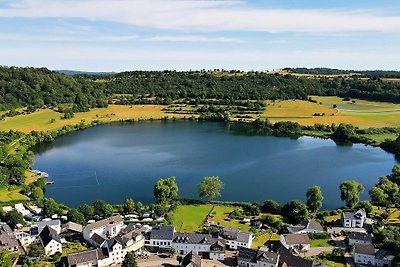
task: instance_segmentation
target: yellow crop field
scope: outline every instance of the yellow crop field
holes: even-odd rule
[[[185,115],[173,114],[166,114],[161,110],[166,106],[158,105],[136,105],[132,106],[120,105],[110,105],[106,108],[99,108],[93,109],[88,112],[76,113],[74,117],[70,119],[61,120],[62,114],[58,113],[53,110],[47,109],[39,110],[33,113],[25,115],[20,115],[10,118],[6,118],[0,122],[0,130],[6,131],[11,130],[16,130],[24,132],[37,131],[45,131],[59,128],[65,125],[74,125],[83,121],[86,123],[90,123],[95,120],[106,122],[131,119],[160,119],[166,117],[182,117]]]

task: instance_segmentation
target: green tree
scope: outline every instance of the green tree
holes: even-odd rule
[[[263,212],[274,214],[280,214],[281,210],[281,206],[274,200],[266,200],[263,205],[262,208]]]
[[[11,267],[13,263],[11,254],[7,251],[5,250],[1,251],[0,252],[0,266],[3,267]]]
[[[353,208],[359,201],[359,195],[363,190],[364,192],[364,186],[360,183],[357,182],[353,180],[349,181],[345,181],[341,184],[340,185],[341,196],[341,200],[346,202],[346,206],[350,208]]]
[[[36,243],[32,244],[28,247],[27,255],[30,257],[32,257],[37,258],[45,255],[45,252],[43,246],[40,244],[34,244]]]
[[[84,214],[78,211],[77,209],[73,208],[68,211],[67,216],[70,221],[83,225],[87,224],[86,223]]]
[[[53,198],[44,198],[42,201],[42,215],[45,217],[50,217],[55,214],[57,214],[59,210],[58,205]]]
[[[37,201],[41,201],[39,200],[43,199],[44,195],[43,190],[39,187],[34,187],[32,191],[32,195],[31,195],[33,199],[33,200]]]
[[[136,260],[136,258],[133,252],[127,252],[124,259],[122,263],[122,267],[136,267],[138,266]]]
[[[169,203],[178,196],[178,186],[176,182],[176,177],[173,176],[168,178],[163,179],[159,179],[156,183],[154,187],[153,193],[158,202],[163,203]]]
[[[200,198],[206,197],[209,201],[213,201],[216,197],[221,196],[221,191],[224,187],[223,183],[218,176],[211,176],[209,177],[204,177],[204,178],[198,185],[198,191]]]
[[[307,195],[307,205],[308,209],[312,212],[316,212],[317,211],[322,207],[323,197],[321,189],[319,186],[313,186],[308,189],[307,192],[306,197]]]
[[[388,196],[380,187],[376,186],[369,190],[369,194],[371,199],[371,202],[375,205],[382,206],[386,206],[388,202]]]
[[[107,203],[103,200],[96,200],[93,204],[94,211],[95,215],[102,216],[100,217],[106,218],[112,216],[114,212],[113,206]]]
[[[282,215],[286,218],[292,223],[297,224],[304,220],[309,218],[309,215],[307,207],[302,201],[298,200],[292,200],[292,201],[284,205],[282,209]]]
[[[95,213],[94,207],[92,205],[84,204],[82,205],[78,208],[78,211],[82,213],[84,216],[86,220],[88,220],[92,218],[93,218],[93,217]]]
[[[13,228],[18,224],[22,224],[24,223],[24,219],[22,214],[15,210],[11,210],[13,211],[8,212],[6,216],[6,219],[9,225]]]
[[[123,208],[124,213],[127,214],[131,213],[135,211],[135,203],[133,199],[131,198],[126,197],[124,201]]]

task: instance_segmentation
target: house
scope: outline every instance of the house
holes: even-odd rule
[[[193,252],[189,252],[182,260],[181,262],[181,266],[184,267],[201,267],[202,265],[202,261],[200,257],[200,256]]]
[[[253,235],[252,233],[244,232],[238,229],[226,227],[224,227],[220,232],[220,237],[224,239],[227,248],[236,250],[239,246],[250,248],[252,243]]]
[[[371,234],[358,232],[349,232],[348,235],[349,241],[349,245],[361,244],[368,245],[372,244],[372,240],[373,236]]]
[[[224,239],[214,239],[214,242],[211,244],[210,249],[209,258],[213,260],[217,260],[222,261],[225,259],[225,250],[226,246],[225,241]]]
[[[376,250],[372,244],[366,244],[368,245],[360,244],[355,244],[355,248],[353,258],[354,256],[354,262],[357,264],[363,265],[378,266],[391,266],[393,260],[395,256],[392,252],[385,250],[377,249]]]
[[[67,262],[69,267],[85,267],[94,266],[98,265],[98,253],[97,249],[93,249],[95,250],[90,250],[74,253],[68,254],[67,257]]]
[[[44,219],[42,221],[36,222],[30,226],[30,235],[33,236],[38,236],[46,226],[47,226],[53,229],[58,234],[62,233],[61,232],[61,222],[60,220]]]
[[[62,254],[62,242],[60,237],[54,229],[49,226],[45,226],[45,228],[41,231],[39,235],[39,239],[44,248],[45,254],[46,255],[53,255],[58,252]]]
[[[18,241],[14,235],[12,230],[11,229],[8,225],[4,223],[0,223],[0,251],[6,250],[7,251],[18,251],[18,247],[19,245]]]
[[[238,254],[237,258],[238,264],[239,267],[277,267],[279,263],[279,257],[280,257],[278,253],[273,252],[263,249],[256,250],[248,248],[243,247],[239,247],[238,250]]]
[[[310,240],[307,234],[284,234],[280,236],[280,242],[285,248],[289,250],[304,251],[308,251],[310,248]]]
[[[102,237],[109,238],[115,237],[121,230],[124,226],[123,219],[121,215],[117,215],[89,224],[83,228],[83,236],[85,240],[94,245],[100,245],[92,242],[94,241],[90,238],[95,234]]]
[[[287,228],[290,234],[291,233],[320,233],[324,231],[324,230],[320,223],[314,220],[304,220],[304,221],[297,225],[293,226]]]
[[[15,210],[21,214],[25,217],[31,217],[32,215],[32,213],[24,207],[22,203],[19,203],[14,205]]]
[[[293,255],[289,250],[282,246],[277,250],[277,252],[280,257],[279,262],[279,266],[286,267],[328,267],[328,265],[327,265],[307,259],[297,256]]]
[[[366,218],[366,212],[363,210],[361,209],[356,212],[343,212],[342,215],[342,221],[343,227],[350,228],[362,228],[364,224],[364,222]]]
[[[175,233],[173,239],[172,243],[172,247],[179,253],[185,255],[189,253],[189,252],[193,252],[201,256],[205,254],[210,252],[210,247],[213,242],[211,234],[184,233]]]
[[[117,238],[120,238],[125,247],[125,250],[128,252],[134,251],[134,252],[139,250],[144,247],[145,243],[145,239],[140,230],[133,224],[129,224],[126,228],[122,229]]]
[[[175,228],[172,226],[160,226],[158,227],[154,227],[151,231],[148,236],[148,239],[146,243],[146,246],[153,250],[164,249],[171,249],[172,247],[172,243],[175,232]]]

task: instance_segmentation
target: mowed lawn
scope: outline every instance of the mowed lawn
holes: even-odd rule
[[[319,103],[314,103],[306,101],[297,100],[271,101],[267,101],[267,106],[263,116],[269,118],[272,122],[283,121],[290,121],[297,122],[303,125],[313,125],[316,123],[327,125],[344,123],[351,124],[361,127],[385,127],[390,126],[395,127],[400,126],[400,104],[396,104],[381,102],[369,101],[354,99],[355,103],[351,101],[344,101],[338,97],[325,97],[313,96],[311,97]],[[325,114],[324,116],[312,116],[316,113]],[[336,104],[336,108],[332,107]]]
[[[131,119],[160,119],[166,117],[183,117],[183,115],[175,114],[166,114],[161,110],[166,106],[158,105],[136,105],[132,106],[124,105],[110,105],[106,108],[99,108],[93,109],[88,112],[75,113],[74,118],[63,120],[61,119],[62,114],[49,109],[43,109],[27,115],[20,115],[10,118],[8,117],[1,121],[0,122],[0,130],[6,131],[11,130],[16,130],[28,133],[34,130],[37,131],[44,131],[56,129],[66,125],[75,125],[83,121],[86,123],[90,123],[95,120],[107,122]]]
[[[0,189],[0,202],[7,202],[20,201],[24,201],[29,200],[29,198],[19,193],[20,189]]]
[[[244,231],[248,231],[250,227],[248,225],[240,223],[238,220],[232,220],[228,218],[228,215],[236,208],[232,206],[215,205],[213,211],[213,205],[203,205],[184,205],[178,206],[173,212],[172,217],[172,224],[176,227],[177,231],[184,232],[194,232],[200,229],[202,225],[208,214],[212,211],[212,213],[210,214],[214,216],[214,222],[221,226],[238,228]]]

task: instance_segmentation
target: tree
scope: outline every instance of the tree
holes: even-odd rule
[[[156,183],[154,187],[153,193],[158,202],[163,203],[169,203],[175,198],[178,196],[178,186],[176,182],[176,177],[172,176],[171,177],[163,179],[159,179]]]
[[[369,190],[369,194],[371,199],[371,202],[375,205],[382,206],[386,206],[388,202],[388,196],[380,187],[376,186]]]
[[[284,205],[282,209],[282,215],[294,224],[297,224],[301,222],[306,219],[308,219],[309,215],[307,207],[304,203],[299,200],[292,200],[292,201]]]
[[[83,225],[87,224],[86,223],[84,214],[78,211],[77,209],[73,208],[68,211],[67,216],[70,221]]]
[[[136,267],[138,266],[136,260],[136,258],[133,252],[127,252],[124,259],[122,263],[122,267]]]
[[[361,201],[354,207],[357,209],[363,209],[367,214],[367,215],[371,213],[373,209],[372,205],[370,201]]]
[[[107,203],[103,200],[96,200],[93,204],[94,211],[95,215],[105,218],[112,216],[114,212],[113,206]]]
[[[221,191],[224,187],[223,183],[218,176],[212,176],[210,177],[204,177],[203,181],[198,184],[198,191],[200,198],[207,197],[209,202],[210,201],[214,200],[216,197],[221,196]]]
[[[317,211],[322,207],[323,197],[321,189],[319,186],[314,186],[309,188],[306,195],[307,197],[307,205],[308,209],[312,212],[316,212]]]
[[[133,199],[131,198],[126,197],[124,201],[123,208],[124,213],[127,214],[131,213],[135,211],[135,204]]]
[[[359,195],[363,190],[364,192],[364,187],[362,184],[353,180],[351,181],[345,181],[341,184],[340,185],[341,196],[341,200],[346,202],[346,206],[350,208],[353,208],[359,201]]]
[[[32,244],[28,247],[27,255],[30,257],[32,257],[37,258],[45,255],[45,252],[43,246],[40,244],[34,244],[36,243]]]
[[[12,257],[10,253],[8,251],[4,250],[2,251],[0,251],[0,266],[3,267],[11,267],[13,264]]]
[[[267,213],[276,214],[280,214],[281,210],[281,206],[274,200],[266,200],[262,206],[263,212]]]
[[[43,199],[44,195],[43,190],[39,187],[34,187],[32,191],[32,195],[31,195],[33,199],[33,200],[37,201],[41,201],[39,200]]]
[[[15,210],[13,210],[6,214],[6,219],[9,225],[13,228],[18,224],[22,224],[24,223],[24,219],[22,214]]]
[[[58,212],[58,205],[53,198],[44,198],[42,202],[42,215],[45,217],[50,217]]]
[[[84,216],[86,220],[90,219],[94,216],[95,210],[94,212],[94,207],[90,205],[86,204],[81,205],[78,209],[78,211],[82,213]]]

